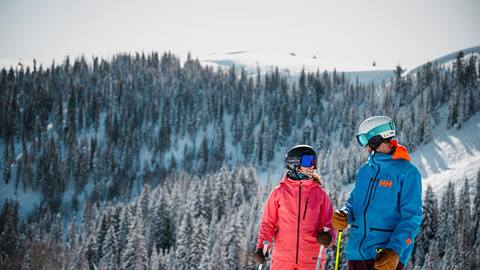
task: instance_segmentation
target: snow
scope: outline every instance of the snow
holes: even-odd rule
[[[355,65],[348,61],[337,59],[324,59],[318,58],[313,55],[304,55],[291,52],[259,51],[235,51],[237,52],[216,53],[199,57],[200,63],[216,68],[227,68],[234,65],[244,68],[251,75],[255,75],[259,67],[262,75],[268,72],[272,72],[277,67],[282,74],[290,75],[292,80],[296,80],[302,69],[304,69],[309,72],[324,71],[331,72],[335,69],[338,72],[344,72],[347,78],[353,81],[357,79],[361,83],[380,83],[388,80],[393,77],[393,71],[395,67],[387,67],[373,66],[371,62],[363,65]],[[452,66],[460,50],[429,61],[449,67]],[[463,49],[466,59],[474,55],[480,58],[480,46],[474,46],[474,47]],[[403,75],[412,74],[425,64],[405,70]]]
[[[454,63],[459,52],[462,51],[464,52],[464,59],[468,59],[473,56],[480,57],[480,46],[476,46],[454,52],[443,56],[429,62],[443,65],[445,68],[452,67]],[[403,76],[414,73],[419,69],[425,65],[426,63],[419,66],[406,70],[403,74]]]
[[[23,66],[25,69],[27,66],[32,68],[33,66],[33,60],[29,60],[10,58],[2,58],[4,59],[0,59],[0,70],[3,69],[3,68],[8,70],[8,69],[12,68],[14,69],[19,68],[19,69]]]
[[[199,57],[200,63],[216,68],[227,68],[233,65],[245,68],[246,72],[251,75],[255,75],[258,67],[262,74],[274,71],[277,66],[282,74],[290,75],[294,81],[302,70],[310,72],[322,71],[333,72],[334,69],[338,72],[344,72],[346,76],[353,80],[358,79],[362,83],[368,83],[372,81],[376,83],[390,79],[393,75],[393,67],[389,69],[371,66],[372,63],[365,63],[365,65],[354,65],[350,62],[337,59],[322,59],[318,58],[313,55],[304,55],[291,52],[259,51],[237,51],[239,52],[216,53]]]
[[[28,187],[24,192],[23,184],[19,185],[16,189],[14,179],[16,168],[15,171],[12,167],[12,178],[7,185],[3,179],[3,177],[0,181],[0,209],[3,209],[3,205],[7,199],[19,202],[19,215],[21,219],[26,219],[33,210],[37,209],[41,202],[42,196],[40,192],[34,192]]]
[[[473,116],[459,129],[453,128],[446,130],[446,123],[445,118],[433,132],[433,140],[427,144],[421,146],[415,152],[411,154],[412,163],[416,165],[422,176],[423,185],[424,191],[429,183],[435,191],[440,191],[447,185],[449,181],[458,182],[455,188],[460,188],[465,178],[471,181],[476,179],[477,172],[480,170],[480,112]],[[443,111],[446,111],[444,107]]]

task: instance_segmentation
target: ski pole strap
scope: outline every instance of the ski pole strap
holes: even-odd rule
[[[337,245],[336,252],[335,268],[333,269],[338,270],[339,259],[340,247],[341,240],[342,234],[342,230],[339,230],[338,235]]]

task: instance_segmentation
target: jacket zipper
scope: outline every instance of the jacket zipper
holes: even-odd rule
[[[372,184],[371,188],[369,184],[369,188],[367,194],[368,198],[367,203],[364,209],[364,213],[363,217],[364,223],[364,229],[363,227],[364,233],[362,239],[359,245],[359,253],[364,261],[365,260],[366,260],[362,253],[361,248],[361,247],[363,243],[366,238],[367,229],[366,226],[366,216],[367,210],[369,206],[372,193],[373,189],[374,186]],[[376,164],[373,160],[374,156],[376,152],[375,152],[372,157],[372,162],[378,166],[378,169],[373,182],[375,182],[377,179],[378,175],[380,171],[380,165]]]
[[[309,198],[307,196],[306,203],[303,216],[303,220],[305,220],[306,213],[307,211]]]
[[[297,233],[296,256],[296,264],[298,264],[299,245],[299,237],[300,229],[301,211],[301,201],[302,183],[300,179],[299,194],[299,198],[298,215]]]
[[[368,196],[369,198],[369,194],[372,183],[373,178],[370,178],[369,184],[367,189],[367,193],[364,200],[363,205],[364,207],[367,201]]]
[[[372,200],[373,202],[376,194],[376,193],[379,183],[379,179],[376,179],[376,183],[374,185],[374,190]]]

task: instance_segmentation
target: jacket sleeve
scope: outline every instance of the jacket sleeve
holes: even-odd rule
[[[399,202],[399,208],[401,219],[394,231],[386,248],[392,249],[400,256],[405,249],[411,245],[420,227],[422,216],[422,191],[421,178],[420,174],[416,168],[413,168],[408,171],[401,188]]]
[[[323,190],[322,189],[323,195],[322,209],[320,211],[320,223],[319,221],[320,226],[317,231],[323,231],[325,227],[326,228],[327,228],[332,238],[332,244],[335,243],[336,238],[337,236],[337,232],[332,226],[333,208],[330,200],[327,193]]]
[[[353,209],[354,201],[354,196],[356,184],[358,181],[359,175],[363,167],[363,164],[362,167],[361,167],[357,170],[356,175],[355,181],[353,185],[352,191],[351,191],[347,200],[343,208],[341,208],[342,211],[347,212],[348,215],[347,220],[348,218],[348,223],[351,224],[354,222],[354,213]]]
[[[276,198],[277,188],[273,189],[268,198],[264,208],[260,226],[257,245],[257,248],[263,248],[263,241],[267,241],[271,244],[275,233],[278,228],[278,202]]]
[[[350,225],[354,221],[353,218],[353,208],[354,198],[354,194],[355,186],[350,193],[345,205],[341,210],[348,213],[348,222]]]

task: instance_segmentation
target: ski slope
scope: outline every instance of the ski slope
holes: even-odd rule
[[[8,70],[11,68],[16,69],[16,68],[20,69],[23,66],[25,69],[28,65],[28,67],[33,67],[33,61],[26,61],[21,59],[5,58],[4,59],[0,59],[0,70],[4,68],[4,69]]]
[[[248,74],[252,75],[256,75],[258,67],[263,74],[274,71],[277,67],[282,74],[290,75],[291,79],[296,80],[303,68],[307,72],[325,71],[330,72],[336,71],[345,73],[346,77],[354,81],[358,78],[359,83],[368,83],[372,82],[377,83],[388,80],[393,76],[393,67],[390,69],[383,67],[373,66],[372,63],[364,63],[364,65],[355,65],[351,62],[337,59],[323,59],[314,55],[299,54],[294,52],[254,51],[239,51],[235,52],[217,53],[199,57],[201,64],[217,68],[227,68],[234,65],[245,69]]]
[[[431,61],[429,62],[437,64],[442,65],[446,68],[452,67],[454,63],[459,52],[462,51],[464,52],[464,59],[468,59],[473,56],[480,57],[480,46],[476,46],[472,47],[461,50],[456,51],[443,56],[438,58]],[[404,77],[406,75],[415,73],[418,69],[422,68],[426,63],[424,64],[407,70],[403,73]]]
[[[480,112],[473,116],[466,122],[462,126],[460,129],[453,128],[446,130],[446,119],[433,131],[433,140],[427,144],[423,145],[416,149],[411,155],[412,163],[416,165],[422,176],[423,185],[424,191],[429,183],[435,191],[439,191],[445,187],[449,181],[455,182],[456,188],[460,188],[465,178],[469,179],[471,184],[473,184],[472,180],[476,179],[477,173],[480,169]]]

